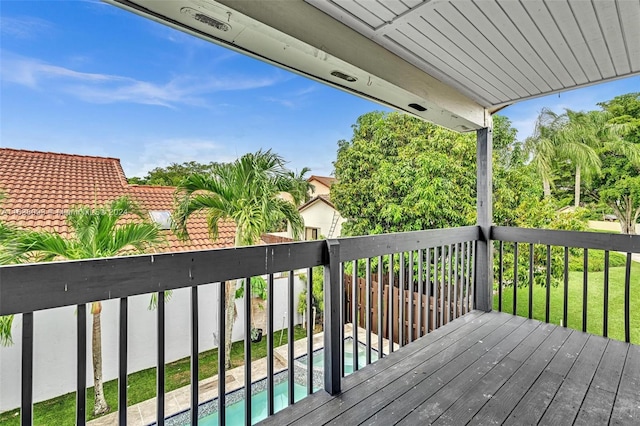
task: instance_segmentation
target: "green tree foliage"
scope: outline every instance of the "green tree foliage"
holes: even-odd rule
[[[302,234],[304,224],[296,206],[300,201],[302,184],[297,180],[305,177],[293,174],[285,168],[285,162],[280,156],[270,151],[257,151],[259,152],[246,154],[232,163],[214,165],[208,174],[191,174],[179,183],[177,190],[178,205],[173,215],[177,234],[188,239],[187,222],[191,215],[201,212],[206,215],[212,240],[217,238],[219,222],[225,220],[232,220],[235,224],[235,246],[244,246],[258,244],[260,237],[277,223],[284,219],[290,224],[295,238]],[[231,334],[235,320],[235,295],[237,285],[235,281],[228,281],[226,285],[225,309],[226,313],[226,329],[225,366],[231,368]],[[283,192],[289,193],[294,198],[294,204],[278,196]]]
[[[194,161],[190,161],[181,164],[173,163],[166,167],[157,167],[150,171],[143,177],[132,177],[127,180],[131,184],[167,186],[178,186],[183,179],[192,174],[207,174],[211,173],[218,163],[213,162],[205,164]]]
[[[356,235],[375,234],[467,225],[475,221],[475,140],[473,135],[458,134],[407,115],[395,113],[372,112],[359,117],[354,127],[351,141],[339,140],[337,159],[334,164],[337,181],[331,188],[332,200],[347,222],[343,226],[343,235]]]
[[[0,230],[0,243],[4,247],[0,252],[0,264],[28,262],[45,262],[57,260],[75,260],[108,257],[141,252],[162,241],[159,230],[154,224],[144,221],[145,216],[130,199],[123,197],[98,208],[92,208],[88,206],[78,206],[70,211],[67,220],[71,234],[68,238],[59,234],[43,231],[23,231],[5,227],[4,232]],[[94,386],[95,390],[94,415],[104,414],[110,410],[104,395],[102,380],[101,303],[95,302],[90,305],[93,321],[92,342]],[[0,322],[0,340],[6,343],[10,342],[12,316],[6,316]],[[137,222],[121,223],[123,216],[134,213],[141,219]]]
[[[640,93],[630,93],[599,104],[604,110],[610,123],[620,128],[622,140],[616,141],[615,149],[608,145],[602,146],[598,151],[602,164],[601,173],[593,179],[588,188],[587,199],[594,203],[607,206],[616,216],[621,226],[621,232],[629,234],[635,234],[635,226],[640,216]]]

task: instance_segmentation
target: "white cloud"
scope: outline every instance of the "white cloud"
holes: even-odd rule
[[[49,22],[40,18],[28,17],[14,17],[0,16],[0,33],[5,36],[10,36],[21,39],[33,39],[51,30],[54,26]]]
[[[91,103],[105,104],[123,102],[174,107],[181,104],[202,106],[207,104],[206,97],[216,92],[245,90],[271,86],[283,80],[282,76],[277,73],[267,77],[233,76],[214,76],[198,77],[189,75],[177,76],[166,82],[154,82],[139,80],[125,76],[97,73],[82,72],[5,52],[2,52],[3,65],[1,73],[2,80],[31,88],[63,93]]]
[[[165,167],[173,163],[180,164],[184,162],[195,161],[200,163],[219,162],[229,162],[235,160],[238,156],[232,154],[225,145],[216,142],[212,140],[193,138],[174,138],[164,140],[144,143],[144,147],[141,154],[136,161],[127,161],[122,165],[125,169],[127,177],[131,177],[136,176],[140,177],[144,176],[151,170],[157,167]]]
[[[263,100],[270,102],[279,104],[287,108],[292,109],[296,109],[307,105],[310,98],[310,94],[317,91],[321,86],[318,84],[305,87],[298,90],[287,93],[283,93],[280,97],[264,97]]]

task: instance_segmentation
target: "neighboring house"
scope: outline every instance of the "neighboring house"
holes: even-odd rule
[[[314,187],[313,196],[326,195],[330,195],[330,189],[332,185],[336,180],[334,177],[329,177],[313,175],[306,180]]]
[[[329,238],[334,238],[340,236],[342,225],[346,220],[340,214],[330,200],[330,196],[327,194],[316,196],[306,203],[299,207],[299,211],[304,220],[305,230],[304,240],[314,240],[322,237]]]
[[[0,148],[0,192],[4,194],[4,199],[0,200],[0,221],[26,229],[45,230],[67,235],[66,215],[73,206],[84,205],[99,207],[121,196],[128,196],[144,210],[149,212],[149,218],[165,230],[166,244],[155,248],[155,252],[169,252],[234,247],[235,225],[229,221],[219,224],[219,238],[212,243],[204,215],[197,215],[190,218],[187,227],[190,239],[182,242],[170,231],[170,216],[174,203],[175,187],[134,185],[128,183],[119,159],[111,158]],[[283,241],[270,236],[265,236],[266,243]]]

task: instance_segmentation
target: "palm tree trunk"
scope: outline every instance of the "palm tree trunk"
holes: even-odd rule
[[[236,281],[230,280],[225,283],[226,288],[225,291],[225,300],[224,304],[225,314],[225,345],[224,349],[225,363],[225,368],[228,369],[232,368],[231,361],[232,333],[236,317],[235,301]]]
[[[543,178],[543,188],[544,198],[550,198],[551,196],[550,182],[547,178]]]
[[[575,207],[579,207],[580,203],[580,197],[581,177],[581,171],[580,166],[576,166],[575,185]]]
[[[101,335],[101,302],[96,302],[92,304],[93,323],[92,334],[92,353],[94,384],[94,389],[95,397],[93,414],[96,416],[109,412],[110,408],[107,403],[104,394],[103,386],[102,369]]]

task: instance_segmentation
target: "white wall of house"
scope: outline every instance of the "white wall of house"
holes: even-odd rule
[[[621,224],[617,221],[591,221],[591,220],[587,222],[589,228],[598,230],[616,232],[618,233],[621,232]],[[640,224],[636,224],[636,234],[640,234]]]
[[[342,225],[347,220],[340,216],[333,232],[330,236],[329,233],[334,215],[334,213],[340,215],[337,211],[321,200],[317,201],[300,212],[304,220],[305,227],[317,228],[319,229],[318,236],[323,236],[329,238],[334,238],[340,236]]]
[[[76,385],[76,323],[75,306],[35,312],[34,317],[34,403],[75,391]],[[130,373],[156,366],[156,337],[157,311],[148,309],[150,295],[129,297],[128,369]],[[190,288],[174,291],[171,299],[166,305],[166,361],[171,362],[190,355]],[[13,334],[14,346],[0,348],[0,412],[20,406],[21,327],[23,318],[19,315],[14,319]],[[198,287],[199,349],[203,351],[217,347],[218,323],[218,283]],[[118,334],[119,300],[103,301],[102,321],[103,375],[105,382],[118,377]],[[286,310],[288,279],[284,277],[275,279],[274,330],[282,330],[283,320],[289,322]],[[237,299],[236,304],[238,315],[233,332],[233,341],[244,339],[244,318],[243,299]],[[93,373],[91,361],[91,318],[87,318],[87,386],[93,386]],[[296,275],[293,305],[297,308],[299,294],[304,290],[304,283]],[[294,324],[301,324],[301,317],[294,311]]]
[[[314,186],[314,190],[311,196],[326,195],[330,194],[330,188],[322,183],[314,179],[313,179],[309,181],[309,183]]]

